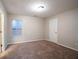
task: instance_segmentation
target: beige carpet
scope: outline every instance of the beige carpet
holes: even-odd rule
[[[63,47],[54,43],[47,41],[42,40],[40,41],[31,42],[27,43],[23,43],[12,45],[10,45],[6,51],[1,54],[0,59],[78,59],[77,54],[77,52],[73,50]]]

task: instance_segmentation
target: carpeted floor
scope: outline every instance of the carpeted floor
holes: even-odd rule
[[[0,59],[78,59],[77,54],[77,52],[73,50],[63,47],[54,43],[48,41],[40,40],[42,41],[38,41],[26,43],[22,43],[9,46],[7,50],[1,54]]]

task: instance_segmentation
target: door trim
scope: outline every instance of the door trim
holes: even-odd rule
[[[1,27],[2,35],[2,51],[5,51],[4,40],[4,14],[2,10],[0,10],[1,18],[1,23],[2,29]]]

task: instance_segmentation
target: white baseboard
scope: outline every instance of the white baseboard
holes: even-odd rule
[[[22,43],[29,42],[38,41],[43,40],[45,39],[40,39],[38,40],[33,40],[27,41],[15,42],[8,43],[8,45],[11,44],[15,44]]]
[[[53,43],[55,43],[62,46],[73,50],[78,51],[77,49],[70,47],[67,46],[56,42]],[[53,41],[47,40],[48,41],[52,42]]]
[[[34,40],[28,41],[16,42],[8,43],[8,45],[11,44],[16,44],[21,43],[30,42],[37,41],[44,40],[46,39],[41,39],[39,40]],[[73,50],[78,51],[78,50],[71,47],[65,46],[67,45],[60,44],[56,42],[53,42],[57,44],[65,47]],[[52,42],[53,41],[47,40],[48,41]]]

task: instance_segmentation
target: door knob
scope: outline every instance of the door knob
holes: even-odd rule
[[[3,32],[1,31],[0,31],[1,34]]]

